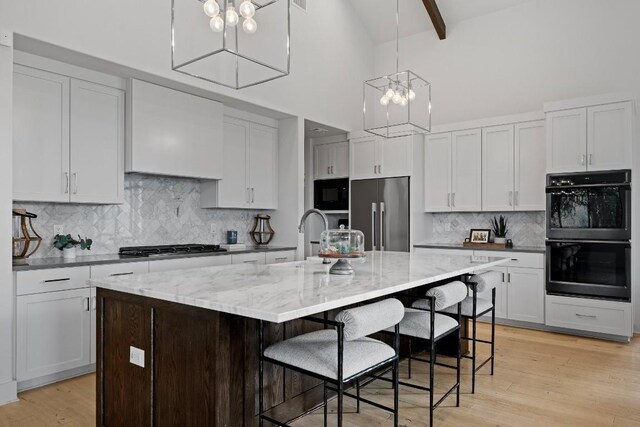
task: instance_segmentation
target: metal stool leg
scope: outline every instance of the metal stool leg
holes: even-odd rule
[[[344,385],[341,380],[338,386],[337,406],[338,405],[337,411],[338,427],[342,427],[343,423],[343,391]]]
[[[472,336],[473,334],[472,341],[472,394],[475,393],[476,366],[476,344],[477,322],[475,314],[472,319]]]
[[[327,427],[328,410],[327,393],[326,381],[324,382],[323,383],[323,392],[324,412],[324,427]]]
[[[461,303],[458,303],[458,325],[459,325],[457,333],[457,339],[458,343],[457,350],[456,373],[457,382],[456,393],[456,407],[460,407],[460,401],[461,365],[461,320],[462,322],[461,313]]]
[[[493,308],[492,309],[491,332],[491,375],[494,375],[494,364],[495,356],[494,358],[495,344],[495,301],[496,291],[494,287],[492,290],[492,304]]]
[[[360,382],[359,377],[356,381],[356,389],[357,399],[356,406],[357,404],[356,412],[359,413],[360,413]]]
[[[412,365],[412,340],[409,336],[408,343],[408,350],[409,354],[408,359],[408,379],[411,379],[411,375],[412,369],[411,371]]]
[[[430,345],[430,369],[429,388],[430,390],[429,394],[430,422],[429,426],[433,426],[434,401],[434,377],[435,371],[434,373],[435,367],[435,344],[433,340],[431,340]]]
[[[399,360],[395,360],[393,368],[393,379],[394,401],[394,427],[398,427],[399,409]]]

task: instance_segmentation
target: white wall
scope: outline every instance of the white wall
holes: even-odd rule
[[[636,0],[534,0],[499,12],[460,22],[448,30],[447,39],[440,42],[432,31],[401,39],[400,69],[410,69],[433,84],[433,125],[542,110],[543,102],[613,92],[630,91],[640,100],[640,57],[638,43],[640,39],[640,2]],[[395,42],[376,46],[375,75],[381,75],[393,71],[395,64]],[[634,279],[635,331],[640,331],[640,247],[634,246]],[[634,188],[634,242],[640,241],[640,191],[637,184]],[[634,168],[637,181],[640,170],[640,149],[634,149]],[[640,132],[635,133],[634,148],[638,146]],[[640,118],[636,109],[636,125]]]
[[[460,22],[448,31],[446,40],[440,42],[432,31],[401,39],[400,69],[409,68],[432,83],[433,125],[540,110],[543,102],[602,93],[630,90],[640,97],[640,56],[638,52],[640,4],[637,0],[535,0],[491,14]],[[387,43],[376,47],[376,76],[391,72],[395,67],[395,43]]]
[[[13,57],[11,48],[0,46],[0,150],[1,154],[0,159],[0,242],[4,242],[0,247],[0,404],[16,399],[16,384],[13,380],[13,308],[14,304],[11,259],[11,248],[9,244],[11,233],[12,155],[12,81]]]
[[[359,19],[351,7],[344,7],[345,0],[333,0],[309,1],[306,13],[292,6],[291,47],[291,74],[287,77],[238,92],[170,71],[170,3],[150,0],[73,1],[57,2],[38,0],[27,2],[2,0],[0,4],[0,28],[8,28],[16,33],[159,76],[207,89],[224,95],[236,97],[282,112],[311,119],[329,125],[346,129],[361,127],[362,81],[370,77],[373,65],[373,45]]]

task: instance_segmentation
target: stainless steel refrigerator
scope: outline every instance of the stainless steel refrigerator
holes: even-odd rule
[[[410,223],[409,216],[410,212],[409,205],[409,177],[401,177],[399,178],[373,179],[352,181],[350,194],[351,206],[351,219],[350,228],[362,231],[365,235],[365,250],[409,251],[409,233]]]

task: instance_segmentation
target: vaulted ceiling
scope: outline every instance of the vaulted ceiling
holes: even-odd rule
[[[396,0],[350,0],[351,4],[355,8],[374,43],[379,44],[394,40],[396,35],[395,16]],[[448,30],[454,29],[456,24],[462,21],[491,13],[532,0],[435,0]],[[426,31],[433,30],[433,25],[422,0],[400,0],[400,36],[404,37]]]

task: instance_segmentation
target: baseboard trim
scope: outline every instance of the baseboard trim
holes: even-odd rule
[[[92,364],[61,372],[23,381],[17,382],[17,390],[20,392],[39,387],[83,375],[93,372],[95,372],[96,364]]]
[[[17,381],[10,381],[5,383],[0,384],[0,406],[5,404],[10,403],[17,401]]]

